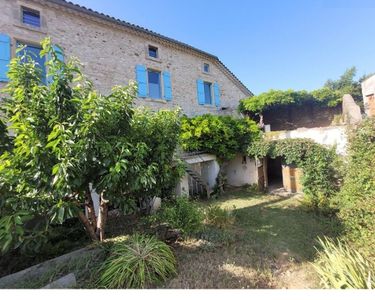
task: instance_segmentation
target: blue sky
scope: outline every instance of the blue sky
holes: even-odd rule
[[[328,78],[337,79],[348,67],[357,66],[358,75],[375,72],[375,0],[257,0],[189,0],[185,1],[175,0],[72,0],[73,2],[147,28],[164,35],[181,41],[218,56],[240,79],[250,90],[257,94],[272,89],[305,89],[310,90],[321,87]]]

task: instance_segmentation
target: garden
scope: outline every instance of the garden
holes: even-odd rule
[[[374,226],[375,176],[375,120],[370,118],[351,131],[347,158],[338,157],[333,150],[304,139],[277,141],[267,141],[252,119],[205,115],[189,119],[177,111],[163,110],[156,112],[134,107],[137,87],[132,83],[125,87],[116,86],[109,95],[103,97],[81,71],[81,65],[76,59],[62,60],[60,50],[47,39],[42,44],[48,67],[48,86],[40,83],[40,70],[32,58],[21,54],[12,60],[9,73],[10,81],[4,92],[6,96],[1,103],[0,142],[0,277],[11,274],[46,260],[85,247],[96,254],[66,263],[56,264],[41,276],[20,280],[6,287],[15,288],[41,288],[66,275],[74,273],[77,288],[371,288],[375,282],[373,273],[375,253]],[[220,163],[240,152],[256,158],[281,156],[285,161],[303,168],[304,195],[265,194],[252,186],[235,189],[227,188],[221,175],[212,199],[207,201],[174,196],[174,188],[184,172],[184,163],[177,154],[181,149],[185,151],[203,151],[217,155]],[[148,205],[156,196],[162,199],[161,209],[151,213]],[[95,215],[93,189],[99,198],[99,213]]]

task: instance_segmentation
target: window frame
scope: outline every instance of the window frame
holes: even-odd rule
[[[203,72],[207,74],[210,74],[210,64],[208,63],[203,63]],[[207,67],[207,72],[206,69],[206,65]]]
[[[148,45],[147,50],[148,51],[147,54],[149,58],[154,59],[159,59],[159,48],[155,46],[151,45]],[[150,54],[150,50],[155,50],[156,57],[155,55],[155,57],[151,55]]]
[[[146,69],[147,75],[147,90],[148,98],[152,99],[153,100],[162,100],[163,98],[163,89],[162,76],[162,72],[159,70],[154,69],[150,68],[148,68]],[[159,77],[159,98],[155,98],[151,96],[150,92],[150,88],[149,75],[150,72],[157,73]]]
[[[207,105],[212,106],[213,104],[213,86],[212,82],[207,81],[203,81],[204,94],[204,98],[205,102],[204,105]],[[208,103],[207,104],[206,93],[206,85],[210,86],[209,87],[210,102]]]
[[[40,29],[42,28],[42,22],[41,11],[29,7],[23,6],[21,6],[21,24],[25,26],[29,26],[33,28]],[[39,18],[39,24],[37,25],[32,24],[28,23],[26,23],[24,18],[25,12],[34,13],[32,14],[37,14]]]

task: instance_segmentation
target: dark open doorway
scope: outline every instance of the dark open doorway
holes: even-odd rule
[[[278,157],[274,159],[268,158],[267,163],[267,170],[268,186],[270,190],[277,188],[283,187],[282,165],[282,161],[281,157]]]

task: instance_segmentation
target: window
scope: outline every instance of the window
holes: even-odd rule
[[[209,64],[205,63],[204,63],[203,67],[203,71],[207,73],[209,73],[210,72],[210,68]]]
[[[161,73],[157,71],[149,70],[148,71],[148,93],[150,98],[155,99],[161,99]]]
[[[148,49],[148,53],[149,57],[158,58],[158,48],[153,46],[149,46]]]
[[[25,24],[32,25],[30,26],[40,27],[41,24],[40,19],[40,15],[39,11],[33,10],[28,8],[22,7],[22,22]]]
[[[45,85],[46,81],[46,72],[45,57],[40,57],[40,54],[41,48],[36,46],[30,45],[25,45],[26,46],[22,51],[18,53],[19,56],[28,55],[30,60],[31,59],[35,61],[36,62],[36,66],[39,70],[40,72],[41,80]],[[24,45],[25,44],[18,42],[17,41],[17,46],[22,45],[20,44]]]
[[[212,104],[212,94],[211,90],[212,84],[208,82],[204,82],[204,90],[205,100],[205,104]]]

